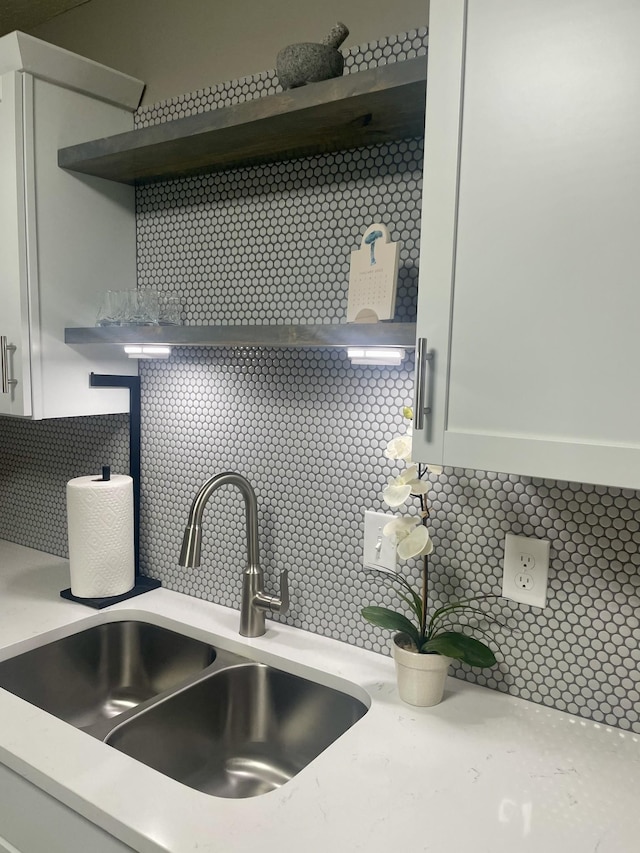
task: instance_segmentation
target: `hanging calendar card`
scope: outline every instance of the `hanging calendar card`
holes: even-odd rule
[[[400,244],[390,242],[388,229],[379,222],[370,226],[363,235],[360,249],[351,253],[347,315],[347,322],[366,322],[370,323],[393,318],[395,310]]]

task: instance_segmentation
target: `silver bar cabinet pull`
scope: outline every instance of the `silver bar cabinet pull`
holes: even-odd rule
[[[3,335],[0,338],[0,368],[2,388],[2,393],[6,394],[10,393],[10,389],[17,384],[17,380],[9,378],[9,362],[8,353],[16,350],[15,345],[7,344],[7,337]]]
[[[416,348],[415,378],[414,399],[414,429],[418,431],[422,430],[424,426],[424,416],[429,414],[431,409],[425,405],[427,400],[426,391],[426,363],[432,359],[432,353],[428,353],[427,342],[427,338],[418,338]]]

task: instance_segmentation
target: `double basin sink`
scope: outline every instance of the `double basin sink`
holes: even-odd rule
[[[0,687],[12,693],[185,785],[218,797],[241,798],[265,794],[285,784],[363,716],[368,707],[352,695],[154,624],[132,620],[96,625],[0,662]]]

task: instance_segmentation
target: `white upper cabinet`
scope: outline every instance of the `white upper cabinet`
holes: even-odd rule
[[[420,408],[430,408],[414,438],[414,458],[455,466],[640,489],[640,129],[640,3],[629,0],[431,0],[427,94],[425,172],[417,338],[426,338],[424,370],[417,390],[424,396]]]
[[[136,365],[114,351],[84,348],[76,350],[64,344],[64,327],[94,324],[103,291],[136,287],[134,188],[66,172],[57,166],[57,150],[64,146],[131,129],[143,85],[137,80],[20,33],[13,33],[0,40],[0,413],[40,419],[128,411],[128,391],[89,388],[89,372],[135,374]]]

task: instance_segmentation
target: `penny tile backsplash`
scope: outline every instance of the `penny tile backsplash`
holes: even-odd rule
[[[205,513],[202,567],[182,570],[176,560],[192,496],[205,479],[223,470],[239,471],[252,482],[258,497],[261,554],[268,587],[275,590],[279,570],[289,569],[292,600],[286,623],[386,654],[389,636],[363,622],[358,610],[381,592],[380,580],[361,567],[363,510],[384,510],[380,489],[399,469],[381,454],[386,442],[402,429],[401,407],[411,400],[413,361],[409,354],[400,368],[353,367],[342,350],[177,349],[167,362],[141,362],[143,439],[142,567],[170,588],[238,609],[246,549],[243,506],[239,494],[226,487],[215,494]],[[187,323],[338,323],[346,316],[349,255],[370,223],[381,220],[402,245],[396,320],[414,320],[417,286],[422,144],[414,140],[158,184],[137,190],[139,284],[182,296]],[[514,604],[495,606],[511,627],[488,629],[500,665],[486,673],[455,666],[455,676],[601,722],[640,733],[640,598],[640,494],[635,491],[447,468],[432,484],[432,596],[435,604],[456,596],[500,592],[504,536],[508,532],[551,540],[548,606],[543,611]],[[64,482],[109,460],[116,470],[127,471],[127,429],[124,415],[33,423],[0,418],[0,537],[66,556]],[[136,124],[144,126],[279,91],[272,71],[141,109]],[[420,29],[347,51],[347,72],[426,53],[426,30]]]

